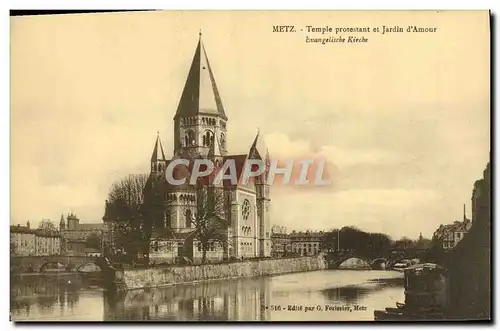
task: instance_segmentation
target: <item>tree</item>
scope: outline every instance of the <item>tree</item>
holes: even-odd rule
[[[144,190],[148,181],[148,175],[144,174],[138,174],[134,175],[130,175],[112,184],[108,194],[108,198],[106,204],[105,221],[114,221],[115,241],[116,248],[121,250],[132,256],[135,261],[139,252],[149,256],[149,245],[152,229],[152,220],[147,217],[144,212]]]
[[[426,262],[439,264],[444,266],[449,256],[442,246],[442,242],[436,237],[433,237],[431,242],[431,246],[426,250],[423,256],[423,260]]]
[[[324,235],[323,247],[331,252],[336,251],[340,248],[342,250],[353,250],[358,254],[367,258],[374,258],[386,256],[389,253],[391,245],[391,240],[389,236],[379,233],[369,233],[352,226],[347,226],[339,230],[333,229]]]
[[[403,237],[399,240],[395,241],[393,245],[395,249],[397,249],[406,250],[414,248],[416,244],[414,241],[406,237]]]
[[[226,212],[228,206],[225,192],[221,189],[201,184],[198,184],[196,189],[197,193],[196,202],[196,209],[195,213],[189,213],[186,217],[190,219],[191,224],[194,225],[193,239],[197,239],[201,246],[202,254],[202,264],[206,263],[206,255],[211,243],[218,243],[222,245],[225,256],[229,247],[228,228],[229,224]]]
[[[101,235],[97,233],[93,232],[95,233],[91,233],[86,239],[86,247],[88,248],[101,249],[102,240],[101,239]]]
[[[47,219],[43,219],[40,224],[38,228],[40,230],[47,232],[53,232],[57,231],[57,229],[53,222],[51,220]]]
[[[370,233],[368,240],[368,250],[370,251],[373,258],[383,257],[389,254],[391,250],[391,238],[385,234],[379,233]]]

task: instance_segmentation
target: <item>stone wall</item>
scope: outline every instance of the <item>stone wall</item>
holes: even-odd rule
[[[317,256],[282,259],[274,259],[255,261],[249,261],[221,264],[173,267],[153,267],[146,269],[125,270],[123,273],[123,282],[127,289],[132,289],[173,285],[220,279],[264,276],[327,269],[327,264],[323,256]]]

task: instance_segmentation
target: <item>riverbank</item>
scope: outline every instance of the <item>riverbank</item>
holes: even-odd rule
[[[215,280],[242,278],[277,275],[290,273],[311,271],[327,269],[327,264],[323,256],[319,256],[277,259],[273,259],[253,261],[235,262],[231,263],[193,266],[163,267],[153,267],[145,269],[140,269],[124,270],[122,275],[118,276],[117,282],[125,289],[136,289],[194,283]]]
[[[44,273],[13,273],[12,276],[17,277],[35,276],[39,277],[40,276],[67,276],[82,275],[81,273],[77,272],[46,272]]]

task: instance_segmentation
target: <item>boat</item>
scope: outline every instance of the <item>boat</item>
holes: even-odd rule
[[[395,263],[392,268],[393,270],[403,272],[405,268],[407,268],[411,266],[412,265],[410,260],[402,260],[400,261]]]
[[[383,310],[378,310],[374,311],[375,320],[394,321],[411,320],[415,321],[422,320],[440,320],[445,319],[445,312],[447,305],[447,295],[446,291],[447,283],[446,269],[438,265],[430,263],[418,264],[410,266],[404,269],[405,289],[405,303],[396,302],[396,307],[388,307]]]

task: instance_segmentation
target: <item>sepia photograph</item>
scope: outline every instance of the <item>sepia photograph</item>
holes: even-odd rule
[[[491,14],[488,10],[322,11],[215,11],[161,10],[10,15],[10,321],[15,322],[208,322],[463,322],[492,320],[491,129]]]

